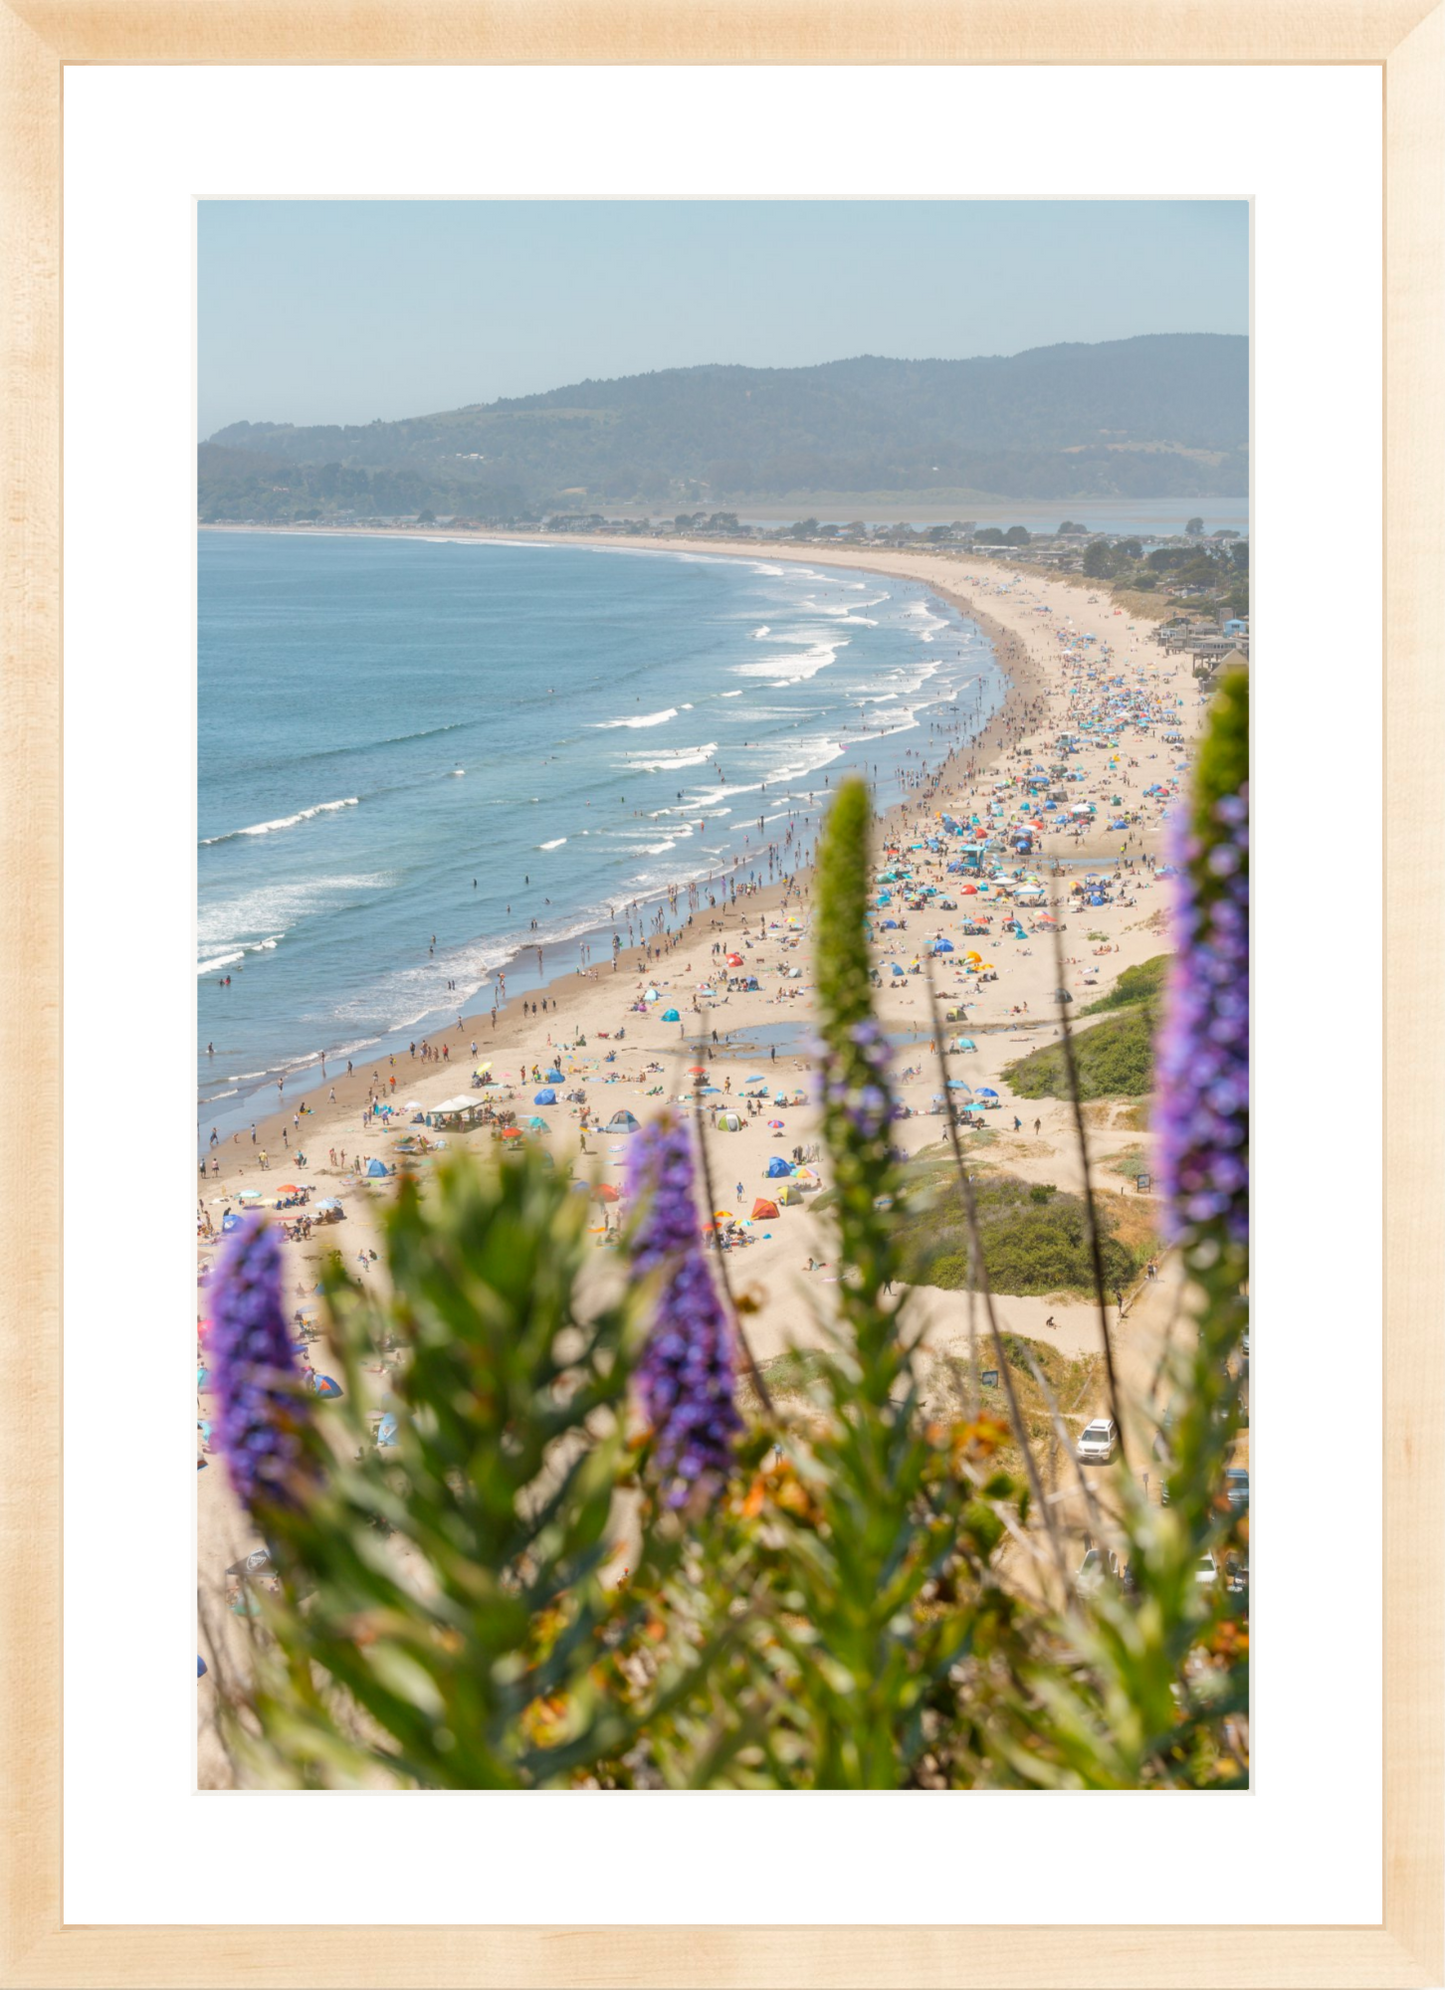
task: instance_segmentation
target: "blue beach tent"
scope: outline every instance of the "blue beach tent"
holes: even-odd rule
[[[556,1101],[555,1091],[550,1087],[546,1087],[534,1095],[534,1103],[540,1105],[554,1105]]]

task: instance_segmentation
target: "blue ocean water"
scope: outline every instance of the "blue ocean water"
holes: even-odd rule
[[[608,958],[613,931],[628,945],[672,891],[694,880],[767,877],[766,850],[793,832],[787,863],[806,853],[832,780],[847,766],[866,768],[886,802],[906,772],[996,711],[1007,687],[981,632],[920,585],[870,573],[753,559],[519,543],[204,532],[199,543],[198,949],[199,1100],[208,1122],[228,1126],[271,1104],[276,1075],[418,1034],[481,1003],[502,969],[511,995],[544,976],[577,968],[582,943]]]

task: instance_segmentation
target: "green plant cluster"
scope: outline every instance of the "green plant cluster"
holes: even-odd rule
[[[1078,1072],[1079,1095],[1084,1101],[1112,1097],[1138,1097],[1150,1091],[1153,1083],[1153,1043],[1157,1020],[1156,1003],[1146,1000],[1103,1021],[1075,1031],[1073,1040]],[[1004,1075],[1017,1096],[1029,1099],[1070,1096],[1065,1055],[1059,1045],[1045,1045],[1007,1066]]]
[[[975,1201],[991,1287],[1002,1295],[1091,1294],[1094,1285],[1083,1197],[999,1172],[975,1180]],[[968,1285],[968,1228],[955,1185],[941,1172],[932,1194],[910,1195],[899,1215],[899,1230],[905,1276],[910,1282],[959,1291]],[[1134,1255],[1115,1237],[1111,1218],[1100,1212],[1104,1272],[1110,1289],[1128,1282],[1136,1269]]]
[[[1141,1003],[1157,1004],[1164,990],[1170,963],[1170,955],[1158,955],[1144,962],[1123,968],[1114,988],[1104,995],[1083,1006],[1080,1014],[1091,1015],[1131,1007]]]

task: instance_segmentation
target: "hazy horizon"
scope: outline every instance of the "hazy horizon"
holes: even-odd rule
[[[203,438],[236,421],[365,424],[515,398],[581,382],[713,365],[797,369],[859,356],[959,360],[1172,332],[1248,333],[1248,202],[201,202],[198,221],[199,432]]]

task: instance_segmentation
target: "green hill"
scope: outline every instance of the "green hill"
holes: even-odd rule
[[[203,445],[200,473],[201,516],[233,516],[239,499],[254,517],[369,508],[500,516],[562,503],[568,509],[689,502],[716,505],[807,497],[822,491],[910,492],[949,488],[1044,500],[1091,496],[1211,498],[1247,492],[1248,340],[1238,335],[1167,334],[1100,343],[1050,346],[1006,357],[916,361],[867,356],[792,370],[713,365],[578,383],[540,394],[388,422],[310,427],[261,421],[232,423]]]

